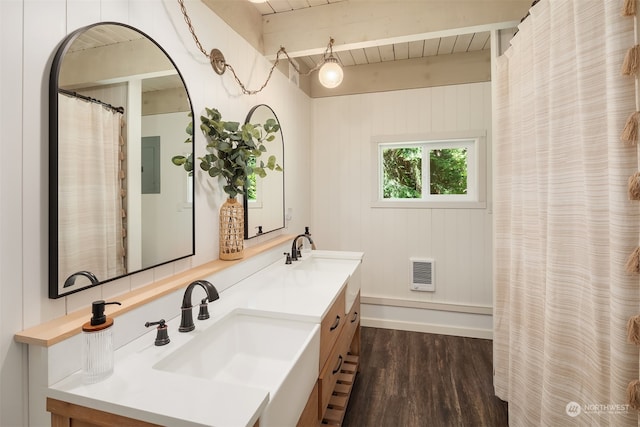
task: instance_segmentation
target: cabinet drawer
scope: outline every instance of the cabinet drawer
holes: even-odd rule
[[[352,342],[357,330],[360,325],[360,295],[359,292],[353,304],[350,312],[346,315],[346,319],[343,333],[346,337],[347,341],[350,343]],[[359,354],[359,350],[353,354]]]
[[[320,349],[319,369],[321,372],[327,360],[327,359],[335,344],[346,322],[345,305],[345,290],[343,289],[321,322]]]
[[[339,340],[330,355],[328,360],[320,374],[318,382],[319,390],[319,413],[324,414],[336,384],[342,373],[344,366],[347,359],[351,340],[344,331],[341,335]]]

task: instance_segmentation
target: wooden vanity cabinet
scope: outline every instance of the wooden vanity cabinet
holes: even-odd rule
[[[341,426],[359,365],[360,345],[360,293],[356,298],[349,313],[345,313],[345,292],[344,288],[321,322],[320,353],[320,372],[318,380],[297,423],[297,427],[318,427],[324,425]],[[154,424],[50,398],[47,398],[47,409],[51,414],[51,427],[158,427]],[[260,427],[258,421],[253,427]]]
[[[127,427],[159,427],[158,425],[102,411],[66,402],[51,398],[47,398],[47,411],[51,413],[51,427],[110,427],[114,426]]]
[[[304,409],[297,423],[296,427],[315,427],[319,425],[318,398],[318,384],[317,381],[311,393]]]
[[[322,320],[320,334],[320,347],[319,370],[321,371],[325,365],[330,354],[339,338],[346,323],[345,302],[345,290],[343,289],[332,305],[327,313]]]
[[[51,398],[47,398],[47,411],[51,413],[51,427],[155,427],[163,427],[159,425],[134,419],[78,405]],[[259,420],[257,420],[253,427],[259,427]]]
[[[359,293],[349,313],[345,313],[346,321],[340,336],[320,374],[318,381],[319,407],[320,420],[325,424],[338,426],[342,423],[359,364],[360,348],[360,320],[359,316],[360,306]]]
[[[359,364],[360,346],[360,293],[356,298],[349,313],[345,313],[345,291],[343,291],[321,323],[320,372],[318,381],[311,394],[304,411],[298,422],[297,427],[307,427],[323,425],[341,426]],[[327,338],[323,341],[323,333],[326,325],[335,326],[336,315],[340,317],[340,324],[331,331],[327,331]]]

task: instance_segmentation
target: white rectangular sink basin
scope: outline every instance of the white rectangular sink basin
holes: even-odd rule
[[[269,402],[260,420],[260,426],[295,425],[318,376],[319,354],[319,324],[261,316],[241,309],[231,312],[170,355],[154,365],[154,369],[225,383],[233,383],[269,391]]]
[[[359,252],[327,251],[325,250],[314,250],[309,253],[304,254],[301,260],[295,262],[294,269],[308,272],[311,274],[314,272],[330,272],[341,273],[350,275],[346,291],[345,306],[345,312],[350,312],[353,304],[360,290],[361,285],[360,272],[359,266],[362,261],[363,253]]]

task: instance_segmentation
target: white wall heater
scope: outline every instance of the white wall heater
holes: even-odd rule
[[[412,258],[410,260],[410,289],[414,291],[424,291],[433,292],[435,291],[434,268],[434,259]]]

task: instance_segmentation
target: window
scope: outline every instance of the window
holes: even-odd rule
[[[248,208],[262,208],[262,180],[257,179],[255,172],[247,177],[247,184],[246,189],[248,205]],[[254,167],[257,165],[257,161],[255,157],[250,157],[247,162],[248,166]]]
[[[255,202],[257,198],[256,181],[256,177],[255,173],[250,174],[252,175],[247,176],[247,186],[246,190],[247,196],[248,201]],[[247,166],[255,167],[257,162],[255,157],[250,157],[247,162]]]
[[[440,207],[485,207],[484,198],[483,171],[480,167],[484,162],[483,137],[473,136],[469,137],[449,137],[414,139],[406,141],[375,141],[377,145],[376,154],[377,171],[375,207]]]

